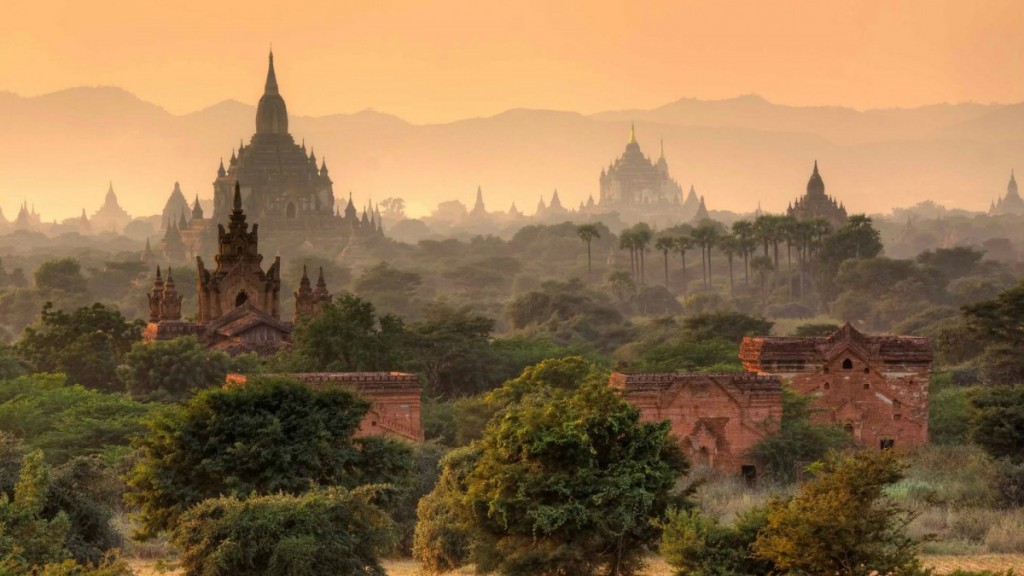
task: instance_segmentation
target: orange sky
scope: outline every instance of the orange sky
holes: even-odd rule
[[[460,0],[397,2],[389,0],[312,1],[308,2],[100,0],[4,0],[0,5],[0,88],[29,96],[79,85],[117,85],[179,114],[231,98],[254,104],[259,95],[253,80],[264,76],[266,47],[273,41],[282,88],[292,114],[317,115],[374,108],[420,123],[494,114],[513,107],[568,109],[584,112],[660,105],[682,97],[725,98],[753,91],[775,102],[799,105],[839,104],[862,108],[922,105],[939,102],[1024,101],[1024,3],[1019,0],[863,0],[642,1],[622,2],[535,0],[502,1]]]

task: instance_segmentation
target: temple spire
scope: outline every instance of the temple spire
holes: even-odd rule
[[[634,144],[636,143],[635,132],[635,124],[631,123],[631,127],[629,139],[628,144]]]
[[[265,93],[270,94],[278,94],[278,86],[274,67],[273,54],[272,49],[269,54],[269,63],[265,87]]]
[[[240,183],[236,180],[234,192],[233,203],[233,209],[237,212],[241,212],[242,208],[242,203],[240,189]]]

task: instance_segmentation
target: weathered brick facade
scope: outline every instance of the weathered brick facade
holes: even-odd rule
[[[927,444],[928,394],[932,357],[931,347],[927,338],[900,336],[865,336],[848,323],[828,337],[746,337],[741,344],[740,357],[748,371],[765,375],[777,375],[790,382],[795,391],[815,397],[814,406],[820,410],[815,417],[819,422],[842,425],[860,446],[906,447]]]
[[[693,463],[751,476],[756,470],[755,463],[746,456],[747,451],[764,436],[776,432],[781,421],[781,380],[777,377],[743,373],[711,374],[633,374],[613,373],[609,385],[619,389],[624,399],[639,409],[643,421],[670,420],[672,433]]]
[[[388,436],[418,442],[425,440],[421,420],[421,407],[420,402],[421,386],[417,375],[398,372],[357,372],[353,373],[296,373],[280,375],[306,383],[315,389],[343,388],[358,394],[371,402],[371,406],[361,424],[356,436]],[[243,385],[247,379],[244,374],[228,374],[226,386]]]

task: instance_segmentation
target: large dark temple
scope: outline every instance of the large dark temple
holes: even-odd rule
[[[798,220],[809,220],[822,219],[827,220],[835,229],[847,224],[847,212],[842,203],[838,202],[832,197],[825,194],[825,185],[819,173],[816,160],[813,171],[806,188],[806,194],[798,199],[788,207],[787,214]]]
[[[382,233],[382,227],[378,215],[371,210],[372,218],[360,218],[350,198],[344,211],[338,210],[328,169],[324,160],[318,161],[311,149],[308,153],[304,144],[297,144],[289,132],[287,107],[279,89],[271,52],[264,93],[259,102],[256,117],[256,131],[248,145],[240,145],[237,153],[233,152],[227,167],[221,162],[214,185],[214,222],[227,220],[233,209],[233,189],[235,182],[241,182],[241,195],[245,211],[266,229],[274,232],[295,231],[313,232],[319,237],[331,238],[353,234],[366,236]]]

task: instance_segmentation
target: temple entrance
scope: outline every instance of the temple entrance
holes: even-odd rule
[[[296,217],[296,208],[294,203],[288,203],[286,210],[286,218],[292,219]]]
[[[244,305],[248,301],[248,297],[245,291],[240,291],[236,297],[235,304],[236,307]]]

